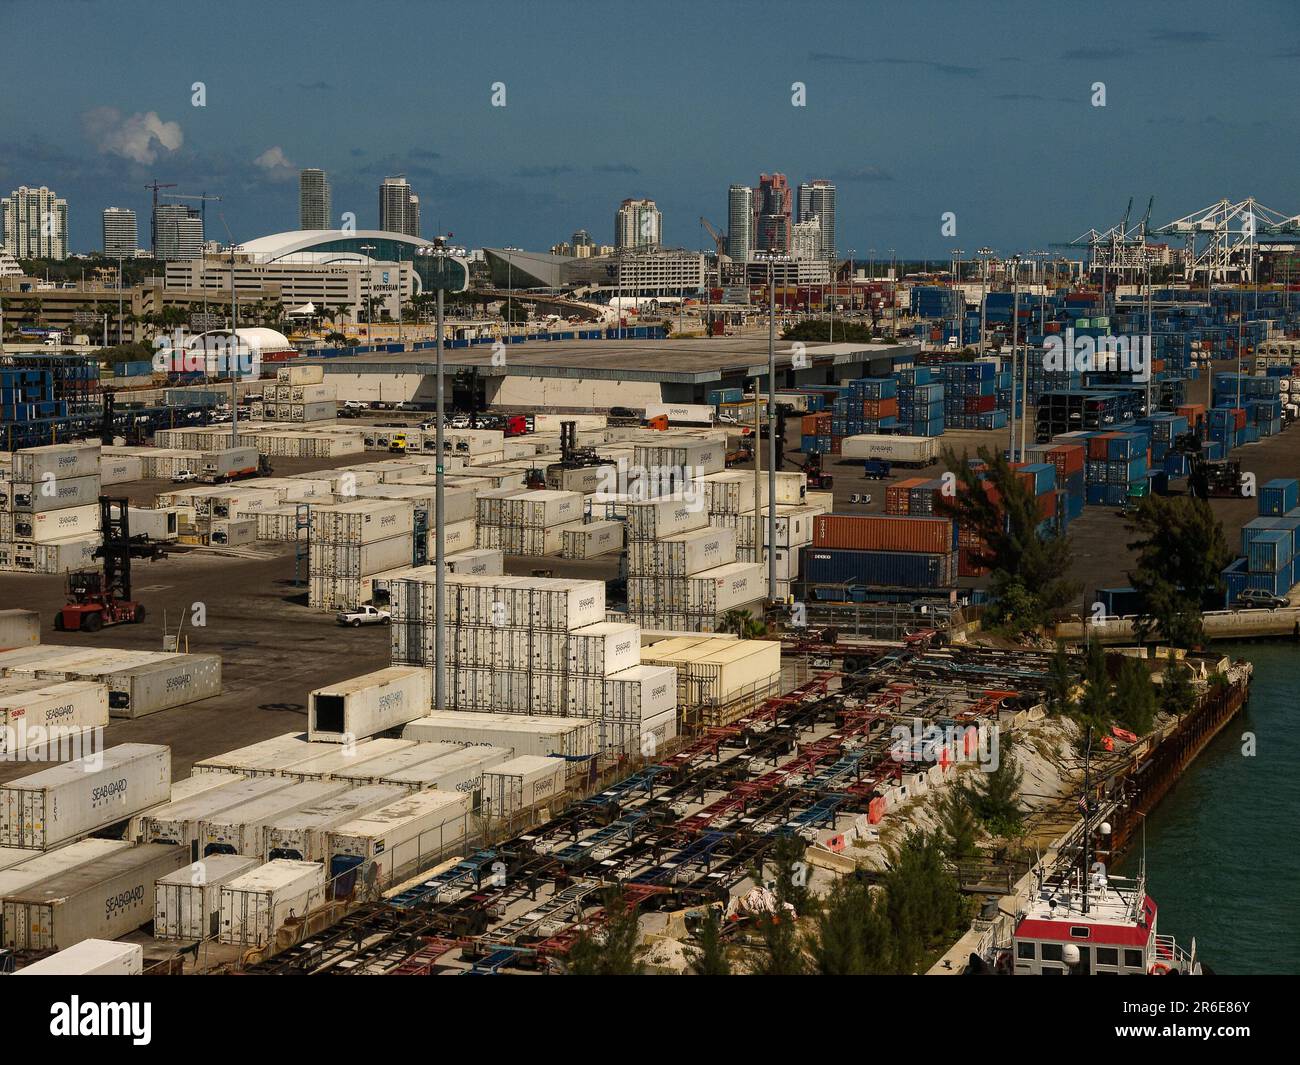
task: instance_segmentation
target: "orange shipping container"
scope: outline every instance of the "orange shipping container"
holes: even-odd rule
[[[829,514],[815,516],[813,545],[817,547],[932,553],[945,553],[951,550],[953,539],[952,522],[945,518],[868,515]]]
[[[863,418],[876,419],[897,416],[899,411],[897,398],[863,400]]]
[[[1088,439],[1088,458],[1095,460],[1106,460],[1108,456],[1108,446],[1107,441],[1117,436],[1117,433],[1102,433]]]

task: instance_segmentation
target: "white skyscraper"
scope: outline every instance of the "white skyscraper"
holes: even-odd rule
[[[618,250],[637,248],[656,248],[661,244],[662,218],[654,200],[630,198],[624,200],[617,211],[615,223],[615,245]]]
[[[204,241],[204,222],[200,212],[182,205],[171,205],[159,204],[155,214],[155,224],[157,245],[155,251],[156,258],[163,261],[189,260],[199,258],[203,255]]]
[[[331,228],[331,189],[327,175],[323,170],[311,168],[300,171],[300,230],[318,230]]]
[[[801,183],[798,190],[798,220],[802,222],[807,219],[815,217],[819,219],[821,230],[821,253],[829,260],[835,261],[837,254],[836,231],[836,186],[828,181],[819,179],[809,182]]]
[[[823,259],[822,233],[818,217],[814,215],[806,219],[802,219],[791,227],[791,251],[794,259],[804,261],[813,261]]]
[[[754,189],[743,184],[734,184],[729,187],[728,200],[728,218],[727,253],[733,261],[743,263],[747,261],[753,251],[754,201]]]
[[[68,257],[67,202],[45,186],[37,188],[21,186],[8,197],[0,198],[0,214],[3,218],[3,235],[4,247],[15,259],[45,258],[61,260]]]
[[[379,200],[380,218],[379,229],[402,234],[420,237],[420,221],[419,198],[414,192],[404,176],[386,177],[381,184]]]
[[[139,246],[138,239],[137,219],[134,210],[116,207],[110,207],[103,210],[102,219],[104,256],[112,258],[118,257],[127,258],[134,257]]]

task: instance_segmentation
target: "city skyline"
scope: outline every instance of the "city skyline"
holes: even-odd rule
[[[760,19],[734,21],[718,10],[688,8],[698,28],[643,75],[601,60],[622,40],[616,18],[582,21],[573,27],[575,50],[598,58],[572,79],[584,106],[555,109],[567,79],[536,46],[536,25],[526,6],[505,3],[506,16],[469,11],[451,31],[455,45],[492,37],[493,63],[454,72],[432,69],[419,57],[434,11],[408,11],[412,32],[385,44],[393,59],[379,109],[370,77],[342,59],[370,38],[333,34],[329,14],[344,9],[325,0],[316,30],[288,10],[256,8],[264,30],[259,42],[179,8],[162,24],[121,17],[135,5],[36,5],[19,1],[5,6],[16,20],[35,13],[87,62],[87,77],[51,85],[37,112],[10,93],[0,100],[0,187],[53,187],[69,202],[70,245],[75,252],[97,247],[102,209],[120,205],[148,217],[146,183],[155,179],[224,196],[208,227],[210,238],[239,241],[296,227],[298,170],[317,166],[331,175],[334,217],[351,210],[361,228],[378,224],[374,189],[385,176],[404,172],[419,194],[425,232],[453,231],[463,244],[544,249],[628,198],[654,197],[663,213],[665,246],[709,247],[697,217],[726,226],[727,186],[776,169],[794,184],[823,177],[838,188],[836,250],[895,247],[901,256],[947,258],[952,247],[1024,250],[1117,223],[1128,200],[1157,196],[1153,222],[1167,221],[1219,198],[1255,197],[1290,213],[1300,208],[1291,186],[1296,149],[1283,142],[1261,156],[1256,139],[1290,86],[1288,55],[1300,54],[1300,18],[1280,5],[1276,31],[1247,80],[1199,60],[1246,43],[1244,30],[1170,31],[1158,15],[1109,4],[1126,28],[1120,43],[1075,47],[1032,18],[1032,5],[946,11],[940,36],[930,15],[900,6],[885,25],[856,17],[856,6],[829,4],[826,34],[768,40]],[[156,65],[110,63],[130,34],[146,49],[202,26],[209,43],[179,77],[159,78]],[[708,42],[734,33],[743,38],[756,70],[738,96],[708,62]],[[268,60],[278,36],[292,33],[329,74],[284,73]],[[1136,158],[1143,168],[1103,182],[1096,177]],[[1144,55],[1155,48],[1187,61],[1154,65]],[[1192,23],[1209,5],[1193,2],[1179,10]],[[1247,188],[1234,161],[1254,159]],[[945,212],[956,215],[955,235],[940,230]],[[1106,85],[1105,107],[1093,104],[1097,83]],[[1007,56],[1007,33],[1018,35],[1017,56]],[[804,106],[794,106],[794,85],[804,86]],[[611,121],[592,126],[605,107]]]

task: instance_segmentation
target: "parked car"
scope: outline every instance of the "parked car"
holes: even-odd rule
[[[197,473],[189,469],[183,469],[175,473],[171,479],[173,483],[183,484],[197,481]]]
[[[610,409],[609,416],[616,418],[623,419],[638,418],[637,413],[631,409],[623,406],[615,406]]]
[[[1265,609],[1272,610],[1290,606],[1288,599],[1261,589],[1246,589],[1239,594],[1234,602],[1236,606],[1248,609]]]
[[[342,402],[342,407],[347,410],[358,411],[366,409],[366,404],[356,400],[346,400]]]
[[[382,610],[370,605],[366,605],[353,610],[340,611],[336,616],[338,624],[359,627],[366,624],[388,624],[391,619],[390,611]]]

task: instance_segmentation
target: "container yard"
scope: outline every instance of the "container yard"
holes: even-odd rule
[[[9,996],[9,1039],[100,1039],[165,1050],[311,1042],[328,1019],[330,1053],[387,1053],[387,1035],[435,1017],[427,984],[313,982],[311,1011],[276,1009],[258,977],[1252,975],[1288,971],[1286,920],[1300,865],[1284,834],[1300,815],[1294,699],[1300,641],[1300,224],[1286,137],[1270,119],[1294,82],[1294,19],[1191,2],[1179,26],[1104,4],[1080,18],[920,1],[873,19],[837,0],[812,19],[774,21],[705,2],[675,20],[619,9],[565,21],[506,0],[433,12],[401,2],[381,81],[357,63],[327,62],[341,9],[306,20],[271,4],[245,19],[220,73],[177,89],[123,66],[139,30],[104,5],[15,5],[16,21],[76,57],[78,78],[10,67],[0,224],[0,975],[63,976]],[[1217,981],[1139,994],[1126,982],[1076,982],[1064,1026],[1059,993],[962,983],[942,1035],[992,1015],[1041,1044],[1251,1039],[1286,1014],[1272,986]],[[163,55],[213,35],[211,21],[181,5],[153,27]],[[890,1020],[924,1013],[897,981],[875,981],[865,1013]],[[397,55],[431,40],[459,45],[454,76]],[[93,975],[166,977],[109,994]],[[430,99],[460,120],[450,141],[429,121]],[[899,1036],[892,1023],[886,1054],[947,1043]],[[360,109],[361,124],[302,120]],[[1227,72],[1250,35],[1248,76]]]

